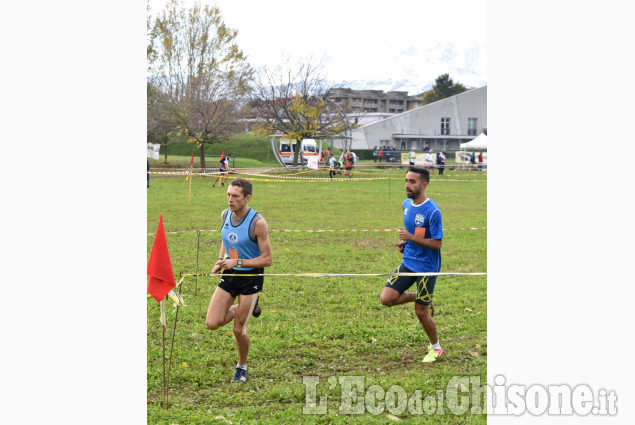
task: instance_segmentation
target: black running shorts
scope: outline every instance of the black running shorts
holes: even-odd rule
[[[264,268],[256,268],[251,270],[242,270],[234,269],[224,270],[220,280],[219,287],[229,293],[232,297],[236,297],[238,295],[248,295],[257,293],[262,291],[264,279],[264,276],[225,276],[225,274],[264,274]]]

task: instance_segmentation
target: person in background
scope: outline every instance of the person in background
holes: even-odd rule
[[[443,151],[438,155],[437,159],[437,163],[439,170],[439,175],[443,175],[444,170],[445,166],[446,157],[447,155],[445,151]]]
[[[373,149],[372,153],[374,161],[374,163],[377,163],[378,151],[377,147],[376,145]]]
[[[329,152],[328,164],[329,166],[329,175],[330,179],[334,179],[333,178],[336,174],[340,174],[341,176],[342,172],[340,171],[335,171],[340,167],[336,166],[336,161],[333,155]]]
[[[221,186],[224,186],[224,182],[228,180],[229,172],[229,166],[231,154],[227,154],[224,158],[220,160],[219,174],[218,176],[214,181],[212,187],[215,187],[216,182],[221,181]]]
[[[411,150],[408,155],[409,163],[410,166],[415,165],[416,157],[416,152],[415,147],[412,147]]]
[[[349,179],[352,179],[352,172],[354,165],[354,157],[351,151],[345,151],[344,158],[345,172],[343,173],[349,177]]]
[[[435,157],[432,150],[429,150],[425,157],[426,165],[426,166],[429,170],[433,170],[431,172],[432,175],[434,175],[434,161]]]
[[[147,160],[147,188],[149,188],[150,173],[149,172],[150,169],[149,160]]]
[[[379,163],[381,163],[383,159],[384,155],[384,151],[382,147],[381,146],[378,150],[378,157]]]

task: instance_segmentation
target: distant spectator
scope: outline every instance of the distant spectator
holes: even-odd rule
[[[432,151],[430,150],[429,150],[425,157],[426,165],[426,166],[430,171],[431,169],[431,175],[434,175],[434,159],[435,157]]]
[[[377,147],[376,145],[373,149],[372,153],[373,155],[374,163],[377,163],[378,152]]]
[[[351,151],[345,151],[344,158],[345,171],[344,174],[345,174],[350,178],[348,179],[352,179],[352,172],[354,165],[354,157]]]
[[[379,163],[381,163],[383,159],[384,155],[384,150],[380,147],[378,151],[378,155]]]
[[[338,163],[335,159],[333,155],[329,152],[328,162],[329,168],[329,176],[331,180],[335,174],[340,174],[341,176],[342,172],[340,171],[335,171],[340,168]]]
[[[412,147],[411,150],[408,155],[409,163],[409,165],[415,165],[416,157],[416,152],[415,147]]]
[[[478,168],[481,169],[482,169],[483,157],[482,152],[479,152],[478,159],[478,164],[479,162]]]
[[[472,152],[471,156],[470,157],[470,163],[472,164],[476,164],[476,159],[475,152]]]
[[[445,151],[443,151],[438,155],[437,159],[437,163],[439,170],[439,175],[443,175],[444,170],[445,166],[446,157],[447,155]]]
[[[423,151],[425,153],[429,152],[430,151],[429,144],[426,143],[424,148]]]
[[[149,171],[150,169],[149,160],[147,160],[147,188],[149,188],[149,183],[150,175]]]

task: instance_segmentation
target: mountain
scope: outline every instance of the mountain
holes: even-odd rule
[[[335,87],[344,87],[356,90],[381,90],[385,92],[394,91],[406,91],[410,95],[415,95],[432,89],[433,85],[431,84],[423,84],[414,82],[407,79],[394,80],[388,79],[382,80],[347,80],[341,81],[335,84]]]

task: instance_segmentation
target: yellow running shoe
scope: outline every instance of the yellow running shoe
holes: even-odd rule
[[[429,352],[423,360],[424,363],[429,363],[438,361],[441,356],[443,355],[443,349],[437,350],[430,348]]]

